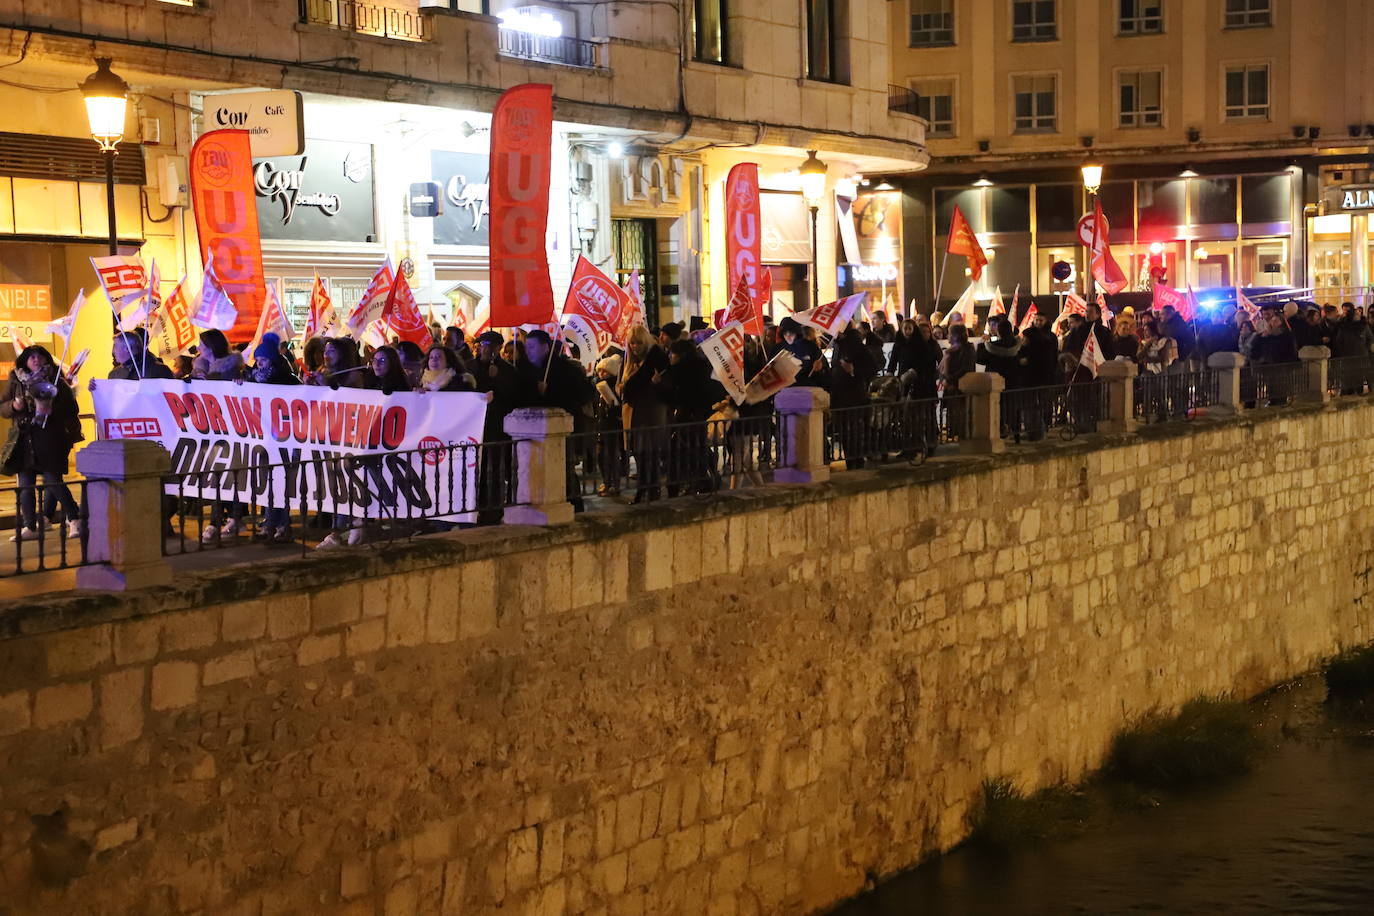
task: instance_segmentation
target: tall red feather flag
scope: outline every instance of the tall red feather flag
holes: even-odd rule
[[[527,324],[543,324],[554,320],[555,306],[545,246],[552,156],[552,86],[544,84],[522,84],[507,90],[498,99],[492,117],[489,192],[490,226],[490,321],[495,327],[517,327]]]
[[[968,258],[972,279],[976,282],[981,276],[982,271],[988,260],[970,225],[956,204],[951,222],[946,249],[948,253],[964,255]]]

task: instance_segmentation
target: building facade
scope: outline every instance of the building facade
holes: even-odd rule
[[[894,83],[912,91],[912,109],[928,120],[932,168],[903,183],[908,244],[905,267],[914,286],[929,295],[938,283],[950,214],[958,204],[994,258],[977,292],[986,299],[997,286],[1048,295],[1066,289],[1049,275],[1055,260],[1086,267],[1074,227],[1089,205],[1079,169],[1090,157],[1105,168],[1100,193],[1115,252],[1136,291],[1148,289],[1151,266],[1162,269],[1168,286],[1299,288],[1322,300],[1363,297],[1369,286],[1369,166],[1374,133],[1374,95],[1365,40],[1374,33],[1374,5],[1344,0],[902,0],[889,4]],[[965,290],[964,259],[955,257],[943,275],[941,300],[950,300]]]
[[[735,162],[757,161],[773,215],[764,217],[764,261],[772,263],[781,302],[807,295],[815,259],[821,297],[837,292],[834,198],[863,173],[914,171],[925,165],[924,121],[890,105],[886,3],[881,0],[702,0],[682,4],[515,2],[507,0],[66,0],[34,4],[0,1],[0,52],[6,75],[0,89],[11,131],[0,139],[0,328],[13,323],[42,341],[44,323],[79,291],[98,288],[87,258],[105,253],[104,175],[77,86],[104,56],[132,90],[116,181],[120,251],[157,259],[167,289],[185,274],[195,289],[202,267],[186,190],[186,160],[195,138],[214,127],[220,103],[245,90],[294,90],[303,99],[304,152],[255,162],[265,269],[299,324],[315,272],[330,282],[336,305],[350,309],[384,256],[405,267],[420,302],[448,321],[456,306],[475,313],[488,290],[486,189],[490,114],[501,90],[523,83],[549,83],[554,90],[555,149],[547,246],[557,299],[579,254],[622,278],[639,269],[653,321],[708,314],[727,303],[722,187]],[[818,221],[814,256],[800,199],[797,169],[811,149],[827,164],[829,192]],[[84,311],[73,346],[94,348],[88,373],[103,376],[109,351],[109,320]],[[409,190],[422,182],[439,185],[443,214],[412,216]]]

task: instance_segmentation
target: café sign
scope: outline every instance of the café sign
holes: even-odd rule
[[[203,113],[205,130],[240,129],[249,131],[253,157],[296,156],[303,152],[305,144],[302,98],[300,92],[289,90],[270,90],[249,92],[206,94]]]

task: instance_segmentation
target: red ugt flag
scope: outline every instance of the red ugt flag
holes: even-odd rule
[[[505,91],[497,102],[492,119],[489,192],[490,234],[491,325],[498,327],[516,327],[527,324],[546,324],[554,319],[554,302],[545,246],[549,200],[552,128],[552,87],[544,84],[523,84]]]
[[[961,209],[956,204],[952,218],[946,249],[948,253],[965,255],[968,259],[972,278],[975,282],[981,277],[983,267],[989,262],[970,225],[962,213]]]

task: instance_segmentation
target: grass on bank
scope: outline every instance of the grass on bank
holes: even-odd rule
[[[1081,788],[1060,784],[1026,795],[1007,777],[983,782],[981,795],[970,816],[970,834],[967,842],[989,849],[1005,849],[1027,842],[1065,835],[1081,828],[1091,814],[1092,802]]]
[[[1174,717],[1156,713],[1144,715],[1114,737],[1103,775],[1116,780],[1159,789],[1183,788],[1244,773],[1263,746],[1256,730],[1256,714],[1247,704],[1223,698],[1201,697],[1187,702]]]
[[[1374,644],[1345,652],[1327,662],[1323,669],[1329,703],[1346,711],[1361,711],[1367,714],[1374,714]]]

